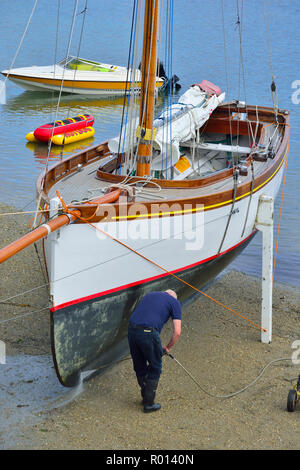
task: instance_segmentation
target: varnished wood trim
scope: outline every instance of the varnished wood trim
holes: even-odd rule
[[[206,211],[211,210],[231,204],[233,200],[233,189],[209,195],[187,198],[168,200],[160,202],[156,201],[141,203],[129,203],[122,207],[118,205],[114,205],[114,214],[111,218],[111,212],[109,207],[101,207],[101,215],[95,215],[92,220],[94,222],[99,222],[105,218],[105,222],[112,220],[116,221],[125,220],[132,220],[136,218],[148,218],[155,217],[174,216],[190,212],[196,212],[202,210]],[[283,139],[272,164],[268,166],[264,172],[255,179],[253,190],[254,193],[261,189],[274,178],[284,163],[288,149],[288,139],[289,133],[288,126],[286,126]],[[251,181],[238,186],[235,200],[238,201],[249,196],[251,191]],[[85,217],[90,217],[96,209],[96,205],[91,204],[89,207],[83,205],[79,206],[74,205],[74,209],[79,207]],[[175,205],[179,208],[175,211],[170,210],[163,213],[152,213],[153,205],[158,206],[162,204],[171,208]],[[143,206],[143,213],[130,216],[120,214],[122,211],[126,214],[133,212],[134,206],[139,207]],[[186,204],[191,206],[188,210],[184,209]],[[287,117],[287,124],[289,124],[289,120]],[[200,208],[201,204],[204,208]]]
[[[40,176],[37,185],[38,193],[43,187],[43,196],[46,201],[48,197],[47,194],[53,185],[66,176],[76,172],[78,163],[85,166],[98,159],[104,158],[109,152],[107,142],[94,146],[67,159],[57,164]],[[279,120],[283,123],[283,139],[272,164],[266,170],[266,171],[255,180],[254,191],[259,186],[263,185],[276,171],[284,158],[284,153],[287,145],[288,133],[289,115],[283,116],[279,116]],[[215,205],[224,205],[232,203],[233,190],[195,198],[184,198],[180,200],[169,200],[164,202],[171,205],[176,203],[187,204],[204,204],[206,210]],[[186,185],[187,181],[171,181],[170,188],[183,187],[195,188],[207,186],[226,178],[232,178],[232,169],[224,169],[212,175],[201,179],[188,181],[189,185]],[[217,108],[213,115],[213,119],[220,118],[219,122],[224,123],[224,117],[228,116],[229,108],[231,113],[235,112],[239,109],[231,105],[226,105]],[[268,123],[274,121],[274,112],[272,108],[262,108],[258,108],[259,120],[263,114]],[[98,172],[98,176],[112,183],[122,182],[125,177]],[[251,181],[238,187],[237,194],[237,198],[247,197],[251,187]],[[83,212],[84,217],[89,217],[95,212],[96,206],[90,205],[79,206]],[[256,106],[247,106],[248,113],[255,113],[256,120]],[[262,127],[260,141],[264,139],[264,130]],[[164,188],[164,180],[156,180]],[[93,221],[98,221],[102,219],[96,217]],[[250,160],[248,156],[248,165],[250,164]]]
[[[107,142],[94,146],[87,149],[69,157],[60,162],[41,174],[37,181],[37,189],[38,193],[42,191],[44,195],[45,200],[49,199],[47,195],[52,186],[54,185],[63,178],[76,172],[79,164],[84,167],[88,165],[94,161],[99,160],[107,156],[109,152]]]

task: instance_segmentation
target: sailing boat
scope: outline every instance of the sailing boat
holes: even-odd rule
[[[0,263],[42,237],[51,295],[51,331],[53,358],[59,381],[66,386],[73,386],[79,381],[81,373],[104,368],[127,352],[127,325],[129,316],[145,293],[155,290],[174,289],[181,301],[191,294],[192,286],[200,288],[225,268],[246,246],[255,235],[255,222],[259,198],[263,194],[275,198],[280,186],[288,150],[289,134],[289,111],[247,104],[239,101],[225,102],[225,96],[219,87],[205,80],[192,86],[173,105],[154,118],[159,0],[145,0],[143,55],[141,71],[142,85],[138,121],[132,116],[118,136],[76,154],[46,170],[36,182],[39,202],[47,214],[45,222],[21,239],[0,250]]]

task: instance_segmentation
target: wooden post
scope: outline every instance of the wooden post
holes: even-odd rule
[[[273,198],[265,195],[260,195],[255,226],[258,230],[262,231],[262,298],[261,325],[266,331],[262,331],[261,336],[261,341],[264,343],[270,343],[272,339],[272,302],[273,280],[273,229],[274,207],[274,202]]]

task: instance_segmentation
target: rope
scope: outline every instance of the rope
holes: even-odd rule
[[[256,383],[262,376],[268,367],[272,365],[277,362],[282,361],[293,360],[290,358],[281,358],[275,359],[266,364],[256,378],[243,388],[242,389],[232,393],[224,395],[218,395],[210,392],[203,388],[199,383],[181,363],[171,354],[166,354],[173,359],[186,373],[194,382],[200,389],[202,392],[209,396],[213,398],[224,399],[226,399],[234,397],[240,394],[248,389]]]
[[[121,140],[123,125],[124,120],[125,108],[126,107],[126,112],[125,131],[124,136],[122,153],[120,167],[119,174],[121,174],[123,159],[123,155],[125,143],[126,136],[127,120],[128,116],[129,102],[127,98],[126,91],[128,80],[129,74],[129,70],[132,64],[132,47],[134,43],[133,35],[135,37],[136,29],[136,0],[134,2],[132,13],[131,31],[130,34],[129,49],[127,66],[126,81],[124,97],[122,110],[122,114],[120,130],[120,137],[118,147],[118,155],[120,152]],[[130,88],[129,90],[129,100],[130,98]],[[125,104],[127,100],[127,107]]]
[[[39,0],[35,0],[35,2],[28,20],[23,34],[18,46],[14,57],[9,68],[8,73],[4,80],[2,84],[2,90],[4,87],[5,83],[8,78],[10,74],[10,71],[13,67],[19,52],[25,37],[31,21],[33,15],[37,5],[38,1]]]
[[[76,55],[77,61],[79,58],[80,52],[83,34],[86,15],[88,3],[88,0],[85,0],[85,6],[83,10],[79,13],[76,16],[83,14],[83,16],[81,28],[79,41]],[[71,94],[74,90],[75,86],[75,81],[78,68],[77,64],[74,69],[72,84],[72,89]],[[63,142],[61,148],[60,154],[60,158],[62,161],[65,142],[65,138],[67,131],[65,128]],[[67,112],[67,118],[69,118],[72,105],[71,103],[68,107]],[[74,21],[75,21],[75,17],[74,15],[73,20]],[[52,143],[51,141],[50,148],[51,148]]]
[[[69,55],[73,33],[75,22],[76,15],[78,4],[78,0],[76,0],[74,4],[73,14],[71,27],[69,37],[66,57],[70,56]],[[65,68],[63,68],[63,72],[60,87],[58,100],[56,108],[54,121],[58,120],[57,119],[58,111],[60,104],[60,103],[63,87],[65,71]],[[47,173],[48,169],[50,154],[52,142],[52,138],[54,133],[54,127],[53,125],[51,137],[49,141],[46,161],[45,168],[45,174]],[[43,191],[42,190],[45,180],[46,179],[43,179],[41,187],[41,191],[38,198],[37,207],[40,207],[42,196]],[[33,227],[37,226],[36,225],[36,215],[33,223]]]
[[[227,95],[230,96],[229,90],[230,90],[229,82],[228,63],[227,47],[226,42],[225,20],[224,13],[224,0],[221,1],[222,13],[222,21],[223,37],[224,51],[225,69],[226,79]],[[230,129],[230,133],[231,145],[233,145],[232,131],[231,114],[231,109],[230,104],[229,102],[228,111],[229,123]]]
[[[173,277],[194,290],[200,293],[214,302],[248,322],[254,327],[266,332],[267,330],[258,325],[239,313],[223,304],[223,303],[215,299],[194,286],[185,281],[178,276],[152,260],[143,255],[139,252],[135,250],[131,247],[118,239],[112,235],[106,232],[88,221],[82,217],[74,213],[74,211],[70,211],[60,195],[58,191],[56,191],[57,196],[60,200],[65,211],[70,214],[75,216],[80,220],[86,223],[101,233],[110,238],[129,250],[136,254],[142,258],[146,261],[152,264],[169,275]]]
[[[249,200],[247,208],[247,210],[244,225],[242,232],[241,237],[243,237],[245,232],[248,219],[249,212],[253,194],[254,185],[255,181],[254,166],[252,155],[251,158],[250,162],[251,170],[251,184]]]
[[[51,210],[47,209],[43,209],[45,210],[35,211],[22,211],[16,212],[0,213],[0,216],[17,215],[19,215],[24,214],[22,215],[29,214],[36,214],[48,212]]]
[[[266,37],[269,59],[270,70],[272,78],[271,88],[271,92],[274,110],[276,118],[277,118],[278,110],[278,102],[277,91],[275,82],[275,78],[273,70],[272,53],[270,37],[270,25],[266,18],[265,8],[264,6],[265,0],[264,2],[263,0],[262,5],[264,20],[266,36]],[[268,19],[269,21],[270,16],[269,14]]]
[[[233,187],[234,185],[233,191],[233,195],[230,213],[229,214],[224,232],[221,243],[219,247],[218,254],[220,253],[224,243],[227,233],[232,216],[234,212],[234,208],[236,200],[236,195],[238,183],[238,171],[234,166],[233,171]]]
[[[49,306],[48,306],[41,309],[33,311],[13,317],[3,320],[0,321],[0,324],[4,324],[4,323],[20,319],[21,318],[29,316],[29,315],[39,313],[45,310],[49,310]]]
[[[198,292],[230,311],[238,316],[251,323],[251,321],[236,312],[203,292],[179,278],[179,277],[152,261],[145,257],[128,246],[124,244],[123,245],[127,248],[143,258],[148,261],[155,265],[167,273]],[[280,224],[281,218],[284,192],[286,177],[288,158],[289,153],[290,137],[290,132],[289,137],[287,151],[287,155],[285,171],[282,192],[280,209],[279,220],[277,231],[276,243],[274,260],[273,267],[273,280],[275,271],[276,259],[278,245]],[[14,295],[10,297],[4,299],[0,299],[0,302],[6,302],[22,295],[28,294],[34,291],[48,286],[50,284],[48,282],[44,284]],[[0,214],[1,215],[22,214],[23,212],[15,213]],[[103,231],[102,232],[107,236],[114,239],[115,238]],[[266,330],[257,325],[254,324],[255,327],[266,331]],[[67,207],[64,202],[65,210],[70,212]],[[91,226],[100,231],[102,231],[90,223]],[[290,125],[286,123],[284,125],[288,126],[290,131]],[[115,239],[118,243],[123,244],[119,240]],[[148,181],[142,180],[145,185]],[[77,274],[85,270],[80,271],[73,274]],[[67,276],[65,277],[58,280],[60,280],[71,276]],[[151,181],[152,184],[156,184],[155,182]],[[96,264],[94,267],[99,266]],[[130,183],[129,186],[134,183]],[[263,126],[265,127],[269,125]]]

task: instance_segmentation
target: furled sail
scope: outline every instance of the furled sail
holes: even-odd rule
[[[204,79],[200,84],[196,84],[192,86],[179,98],[178,103],[172,105],[162,112],[155,120],[153,124],[154,129],[153,134],[153,148],[160,151],[166,159],[175,163],[179,158],[179,146],[180,142],[185,142],[195,137],[197,131],[209,118],[211,114],[217,106],[223,102],[225,98],[225,93],[221,93],[220,88]],[[122,130],[120,143],[120,135],[108,141],[108,146],[111,152],[128,151],[132,145],[136,145],[137,139],[135,133],[138,123],[136,120],[136,124],[130,126],[134,133],[134,135],[126,129]],[[155,167],[155,159],[153,162]]]
[[[217,106],[223,102],[225,98],[225,93],[221,93],[221,90],[216,86],[205,80],[200,83],[192,86],[179,98],[178,103],[172,105],[159,116],[154,122],[154,128],[156,128],[156,134],[154,140],[153,146],[158,149],[167,156],[167,159],[172,157],[172,161],[175,162],[179,159],[179,146],[180,142],[185,142],[195,138],[196,132],[209,118],[211,114]],[[171,130],[167,130],[171,122]]]

